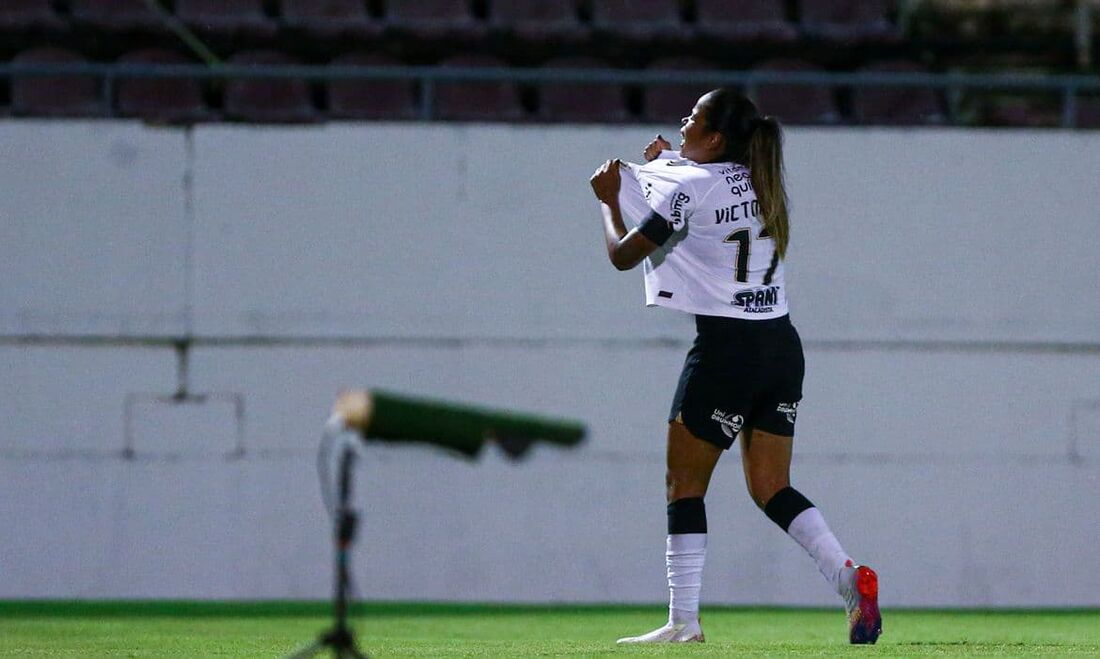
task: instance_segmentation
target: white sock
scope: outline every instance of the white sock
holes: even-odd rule
[[[703,566],[704,566],[707,534],[703,533],[671,534],[667,536],[666,549],[666,565],[670,596],[669,607],[669,622],[673,624],[689,623],[698,620],[699,604]]]
[[[840,581],[841,570],[850,558],[830,530],[819,510],[815,507],[811,507],[798,514],[788,527],[788,533],[815,561],[819,570],[835,591],[843,596]]]

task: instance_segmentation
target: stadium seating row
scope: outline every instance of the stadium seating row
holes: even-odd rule
[[[211,86],[192,78],[121,78],[115,81],[109,108],[99,80],[90,76],[16,76],[11,83],[11,113],[18,116],[102,116],[109,113],[161,122],[188,122],[224,119],[251,122],[304,122],[322,119],[413,119],[421,116],[421,90],[414,80],[333,80],[316,87],[303,80],[241,79],[228,81],[220,98],[209,103]],[[432,91],[432,116],[438,119],[488,121],[554,121],[573,122],[676,121],[691,107],[700,90],[699,85],[665,84],[642,87],[587,83],[543,82],[534,87],[508,82],[438,82]],[[852,93],[851,120],[860,123],[891,124],[937,124],[945,121],[941,101],[935,93],[926,89],[857,90]],[[845,120],[838,106],[836,90],[810,86],[762,85],[751,91],[763,107],[789,124],[834,124]],[[149,64],[184,64],[189,60],[170,50],[148,49],[129,53],[118,60],[122,63]],[[83,62],[81,55],[52,47],[21,52],[15,63]],[[242,51],[228,61],[241,66],[296,64],[290,56],[272,51]],[[331,66],[395,66],[402,62],[382,53],[356,52],[332,60]],[[686,56],[657,60],[650,68],[666,70],[715,70],[714,63]],[[486,55],[458,55],[441,62],[441,67],[505,67],[506,63]],[[561,68],[606,68],[608,63],[592,58],[574,57],[552,59],[544,65]],[[763,62],[757,70],[819,70],[808,62],[787,59]],[[868,66],[867,71],[921,71],[917,64],[895,60]],[[631,90],[636,89],[637,102],[630,102]]]
[[[162,6],[171,7],[176,17],[194,29],[213,35],[270,38],[281,29],[300,31],[321,39],[342,36],[371,39],[389,31],[427,39],[478,39],[492,32],[510,33],[526,40],[581,40],[596,32],[632,40],[681,39],[699,36],[733,40],[792,41],[802,35],[838,40],[896,37],[896,29],[889,19],[894,3],[888,0],[797,0],[797,23],[789,20],[786,0],[491,0],[384,0],[278,0],[274,5],[257,0],[159,0]],[[164,21],[142,0],[69,0],[67,14],[58,13],[52,0],[5,0],[0,5],[0,31],[88,29],[110,32],[164,32]]]

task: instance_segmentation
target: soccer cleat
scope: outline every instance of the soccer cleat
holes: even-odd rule
[[[658,629],[640,636],[620,638],[616,644],[668,643],[705,642],[704,636],[698,621],[686,623],[669,623]]]
[[[848,561],[843,569],[842,577],[846,585],[845,590],[846,609],[849,623],[849,640],[851,644],[875,644],[882,630],[881,617],[878,605],[878,577],[874,570],[866,566],[857,566]]]

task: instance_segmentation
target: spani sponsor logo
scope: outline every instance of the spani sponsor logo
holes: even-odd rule
[[[735,295],[731,305],[742,308],[747,313],[771,313],[778,303],[779,286],[770,286],[768,287],[740,291]]]
[[[734,438],[743,426],[744,421],[741,415],[733,413],[728,414],[718,409],[715,409],[710,419],[719,423],[722,431],[727,437]]]

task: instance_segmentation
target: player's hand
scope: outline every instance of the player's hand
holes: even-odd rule
[[[590,183],[597,198],[602,202],[610,205],[617,203],[621,180],[620,175],[621,159],[612,159],[607,161],[597,169],[590,179]]]
[[[644,157],[647,162],[651,161],[657,158],[662,151],[671,149],[671,144],[659,134],[645,147],[643,153]]]

